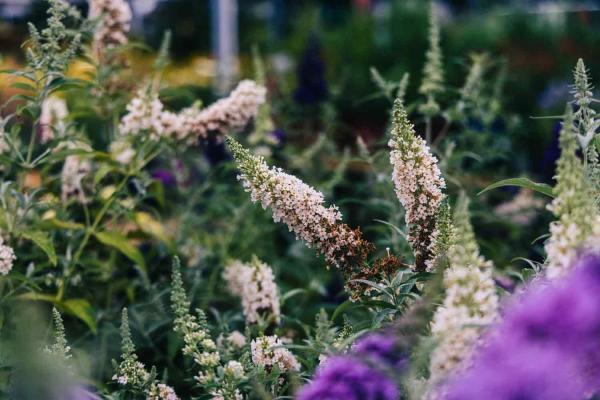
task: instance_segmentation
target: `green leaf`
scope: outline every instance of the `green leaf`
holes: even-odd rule
[[[66,310],[69,313],[73,315],[81,320],[89,327],[91,331],[95,333],[97,332],[97,328],[94,309],[88,301],[84,299],[68,299],[57,304]]]
[[[536,183],[525,177],[519,178],[512,178],[503,180],[495,183],[487,187],[477,194],[480,195],[490,190],[506,186],[516,186],[520,187],[527,188],[553,198],[555,196],[553,192],[553,188],[549,185],[541,183]]]
[[[55,295],[52,295],[34,292],[27,292],[16,297],[17,299],[22,300],[43,301],[54,303],[57,303],[57,299]]]
[[[95,312],[90,303],[85,299],[78,298],[61,301],[54,295],[33,292],[30,292],[17,296],[17,300],[44,301],[56,305],[57,307],[78,318],[88,326],[92,332],[97,333],[97,324],[94,316]]]
[[[116,169],[112,165],[108,164],[103,164],[97,171],[94,177],[94,186],[96,186],[101,182],[104,177]]]
[[[20,233],[22,237],[31,241],[37,246],[45,252],[49,260],[53,266],[57,266],[57,258],[54,246],[51,238],[47,232],[39,231],[25,231]]]
[[[35,91],[35,87],[29,84],[22,82],[16,82],[11,85],[11,87],[27,91]]]
[[[346,300],[337,307],[332,315],[331,320],[332,321],[336,321],[334,320],[338,317],[337,316],[344,312],[347,308],[354,305],[354,303],[349,300]]]
[[[45,227],[64,230],[81,230],[85,229],[85,225],[76,222],[60,220],[55,218],[51,218],[43,221],[42,226]]]
[[[295,288],[297,289],[293,289],[287,292],[281,296],[281,302],[282,304],[286,302],[285,301],[297,295],[304,294],[306,293],[306,289],[300,288]]]
[[[145,272],[146,267],[145,265],[145,261],[140,251],[130,243],[127,237],[117,232],[111,231],[105,231],[103,232],[97,232],[93,235],[103,244],[113,247],[118,250],[127,257],[134,262]]]

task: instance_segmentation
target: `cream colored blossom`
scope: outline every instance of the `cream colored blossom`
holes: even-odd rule
[[[124,140],[119,140],[111,143],[109,150],[112,158],[119,163],[123,165],[129,165],[135,157],[135,151],[132,147],[130,143]]]
[[[554,189],[556,196],[548,207],[558,219],[550,224],[550,238],[546,241],[545,246],[547,257],[546,276],[551,279],[563,276],[569,271],[575,260],[580,249],[586,245],[593,233],[599,229],[600,219],[597,213],[590,184],[586,177],[583,164],[576,154],[578,149],[575,132],[573,130],[573,115],[571,110],[568,106],[560,136],[561,155],[557,163],[556,185]]]
[[[85,195],[82,180],[92,171],[92,165],[90,159],[80,155],[73,154],[66,157],[61,174],[62,186],[62,201],[65,202],[74,197],[79,203],[86,203],[88,200]],[[87,144],[80,142],[70,142],[65,146],[71,150],[82,150],[89,151],[91,148]]]
[[[39,120],[40,132],[40,142],[43,144],[54,138],[54,129],[60,131],[65,129],[65,121],[68,115],[68,109],[65,100],[57,97],[48,97],[43,101]]]
[[[261,318],[261,314],[266,311],[273,317],[276,322],[279,322],[280,316],[280,312],[279,297],[272,270],[268,265],[254,258],[252,262],[248,264],[244,264],[236,260],[229,264],[225,269],[223,276],[227,283],[230,291],[235,295],[241,298],[244,315],[248,324],[257,323]]]
[[[480,255],[468,214],[468,202],[463,198],[456,208],[452,244],[448,250],[449,268],[445,271],[443,283],[445,290],[445,297],[443,303],[435,312],[431,326],[431,331],[438,344],[431,357],[430,372],[432,382],[438,383],[451,373],[455,373],[467,367],[473,350],[477,346],[482,330],[497,318],[498,308],[498,298],[492,274],[492,264]]]
[[[264,103],[266,99],[266,89],[262,86],[250,80],[245,80],[240,82],[236,88],[225,98],[219,100],[204,109],[198,109],[194,107],[183,110],[180,115],[182,119],[182,125],[180,139],[187,137],[192,140],[202,139],[207,138],[210,132],[215,132],[223,135],[233,131],[241,129],[246,126],[250,119],[256,117],[260,105]]]
[[[393,124],[389,146],[391,148],[390,161],[393,167],[392,179],[394,183],[397,196],[405,210],[405,222],[409,229],[408,239],[414,249],[416,269],[425,269],[427,261],[433,257],[430,250],[431,236],[435,227],[435,217],[439,206],[444,198],[443,190],[446,186],[438,166],[436,157],[432,155],[429,147],[424,140],[416,135],[413,125],[409,122],[407,114],[401,100],[397,99],[394,104],[393,119]]]
[[[223,368],[225,375],[232,379],[236,380],[240,380],[245,378],[245,372],[243,367],[241,363],[237,361],[233,360],[227,363]]]
[[[152,140],[157,140],[166,135],[166,130],[164,125],[162,116],[163,112],[163,105],[157,96],[148,94],[143,90],[140,90],[135,98],[133,98],[127,106],[127,114],[122,118],[119,129],[121,134],[126,135],[136,135],[144,133]]]
[[[148,394],[147,400],[179,400],[179,398],[176,394],[173,388],[167,385],[160,383],[156,384],[153,384]]]
[[[0,236],[0,275],[6,275],[12,270],[14,262],[16,258],[14,251],[10,246],[4,244],[4,239]]]
[[[521,189],[517,195],[510,201],[502,203],[494,208],[495,214],[502,217],[507,217],[512,222],[518,225],[527,225],[535,216],[537,210],[542,209],[545,203],[542,199],[534,197],[534,192],[529,189]]]
[[[324,254],[327,261],[330,265],[338,266],[345,262],[345,257],[353,255],[346,249],[351,249],[358,239],[352,230],[341,224],[342,216],[336,205],[325,207],[323,194],[317,191],[294,176],[286,173],[282,170],[274,167],[270,168],[261,157],[254,156],[232,139],[227,139],[238,164],[240,171],[238,178],[242,183],[245,190],[249,193],[253,202],[259,202],[264,209],[271,208],[274,222],[284,222],[295,235],[297,239],[304,241],[309,247],[314,246],[318,252]]]
[[[233,346],[239,348],[243,348],[246,344],[246,337],[240,332],[236,330],[236,331],[231,332],[227,338],[227,342]]]
[[[255,339],[251,342],[251,348],[252,360],[255,365],[263,367],[269,371],[276,364],[281,372],[296,371],[300,371],[300,365],[293,354],[288,349],[284,348],[281,339],[274,335],[272,336],[262,336]]]
[[[128,40],[127,35],[130,29],[132,13],[127,1],[123,0],[90,0],[89,17],[93,19],[98,18],[99,20],[94,35],[94,40],[93,45],[95,50],[100,53],[107,49],[117,46],[127,44]]]

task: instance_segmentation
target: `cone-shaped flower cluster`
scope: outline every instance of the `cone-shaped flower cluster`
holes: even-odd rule
[[[252,202],[260,202],[263,208],[271,207],[274,222],[284,222],[293,233],[310,247],[314,247],[318,253],[323,254],[328,264],[339,268],[344,274],[347,280],[352,280],[367,269],[366,260],[372,245],[361,238],[360,230],[354,231],[341,222],[342,216],[336,206],[325,207],[323,195],[294,176],[287,174],[280,169],[268,167],[263,158],[255,156],[230,137],[225,137],[237,163],[240,173],[238,177],[246,191],[250,193]],[[359,295],[358,288],[352,281],[346,284],[355,297]]]
[[[89,14],[90,18],[100,18],[94,36],[94,48],[99,54],[112,47],[123,45],[128,42],[127,34],[130,29],[132,13],[127,1],[123,0],[90,0],[90,9]]]
[[[42,104],[42,108],[39,121],[40,131],[40,142],[43,144],[54,138],[54,129],[59,131],[64,130],[65,125],[65,121],[68,115],[68,109],[65,100],[58,97],[47,97]]]
[[[223,273],[223,277],[226,282],[231,293],[241,298],[244,315],[248,324],[256,323],[263,319],[272,319],[277,324],[280,319],[280,310],[279,297],[273,273],[271,267],[254,257],[251,263],[245,264],[238,260],[233,261],[227,265]]]
[[[229,96],[216,102],[203,110],[193,106],[176,113],[165,110],[163,105],[156,95],[150,94],[145,90],[141,90],[138,94],[127,106],[127,114],[122,118],[120,126],[120,133],[126,135],[146,134],[151,140],[158,140],[162,138],[172,138],[193,143],[200,139],[207,139],[210,132],[222,135],[243,128],[252,118],[256,116],[260,105],[265,102],[266,89],[250,80],[246,80],[239,83]]]
[[[482,329],[496,319],[498,308],[498,298],[492,276],[492,266],[480,254],[469,218],[467,198],[462,198],[455,211],[452,244],[448,251],[449,267],[445,272],[443,283],[446,291],[443,303],[435,312],[431,327],[432,334],[439,344],[431,356],[430,374],[432,383],[438,383],[451,372],[455,372],[466,367],[473,351],[479,340]]]
[[[116,372],[112,379],[120,384],[131,388],[137,391],[143,391],[151,378],[151,374],[146,370],[144,364],[139,361],[135,351],[135,347],[131,337],[129,325],[127,309],[123,309],[122,316],[121,330],[122,346],[121,362],[117,365],[114,361]]]
[[[452,215],[450,206],[447,201],[443,201],[439,207],[435,217],[436,223],[435,228],[431,236],[431,241],[429,246],[432,257],[426,261],[427,271],[433,271],[437,262],[448,255],[447,254],[450,247],[453,233]]]
[[[67,342],[65,330],[62,317],[56,308],[53,307],[52,312],[54,327],[53,333],[54,339],[54,343],[50,346],[45,349],[50,354],[57,357],[63,361],[65,361],[71,358],[71,349]]]
[[[153,367],[152,372],[148,372],[145,368],[144,364],[139,361],[135,352],[135,347],[131,337],[127,309],[123,309],[122,316],[121,330],[122,344],[122,360],[118,365],[113,359],[113,363],[116,370],[113,380],[137,393],[142,394],[149,400],[180,400],[172,388],[156,380],[156,373]]]
[[[429,48],[426,54],[426,60],[424,65],[422,82],[418,92],[426,96],[426,103],[421,105],[419,109],[425,116],[433,116],[439,112],[440,108],[435,97],[444,90],[443,86],[444,80],[443,75],[442,56],[440,46],[440,34],[439,23],[436,16],[433,2],[430,3],[430,15]]]
[[[341,399],[350,400],[398,400],[400,396],[399,388],[392,375],[402,373],[408,366],[406,351],[398,342],[395,332],[387,332],[381,331],[366,335],[357,341],[347,354],[334,356],[325,360],[318,369],[313,381],[302,389],[298,397],[301,400]]]
[[[131,100],[127,107],[127,114],[122,118],[119,130],[122,135],[131,135],[145,133],[152,140],[158,140],[163,136],[167,136],[167,132],[166,128],[163,124],[163,105],[156,95],[147,94],[145,90],[140,90],[136,97]],[[165,118],[167,121],[171,118]]]
[[[185,292],[181,275],[179,259],[175,258],[173,262],[172,281],[171,302],[172,308],[176,316],[174,323],[174,329],[183,339],[185,345],[183,349],[183,354],[192,357],[201,370],[197,379],[199,382],[204,383],[211,381],[215,378],[214,370],[220,363],[220,355],[217,350],[216,344],[212,339],[206,325],[206,318],[202,310],[197,310],[198,318],[189,312],[190,303]]]
[[[275,128],[271,115],[271,107],[269,101],[265,101],[259,106],[254,123],[254,129],[247,139],[252,146],[259,146],[264,153],[270,154],[270,150],[267,146],[275,144],[278,140],[273,136],[271,134]],[[266,74],[264,62],[259,53],[257,48],[253,49],[254,75],[255,82],[259,85],[266,86]]]
[[[4,244],[4,239],[0,236],[0,275],[6,275],[12,270],[14,262],[16,258],[13,248],[9,246]]]
[[[594,138],[600,126],[600,119],[596,119],[596,111],[591,107],[594,101],[593,94],[593,87],[590,81],[588,72],[582,59],[579,59],[574,72],[574,82],[573,89],[574,103],[579,107],[574,115],[577,129],[577,137],[583,151],[586,151],[589,145]]]
[[[260,105],[264,103],[266,99],[266,89],[262,86],[250,80],[245,80],[240,82],[236,88],[232,91],[228,97],[219,100],[206,108],[199,111],[193,108],[187,109],[182,111],[183,121],[183,131],[199,138],[206,138],[210,132],[215,132],[219,134],[224,135],[231,131],[242,129],[247,124],[250,119],[256,117]]]
[[[62,201],[65,202],[73,198],[81,203],[86,203],[88,200],[85,194],[83,184],[83,180],[92,170],[92,164],[89,158],[79,155],[73,154],[66,157],[61,174],[62,186]],[[70,150],[82,150],[89,151],[91,147],[87,144],[82,142],[70,142],[65,146]]]
[[[176,394],[173,388],[169,386],[162,383],[153,384],[149,390],[147,400],[179,400],[179,398]]]
[[[263,367],[269,372],[276,364],[282,374],[289,371],[300,371],[300,365],[293,354],[288,349],[284,348],[281,340],[276,336],[260,336],[252,341],[251,344],[252,360],[255,365]]]
[[[576,258],[579,249],[586,246],[589,240],[600,233],[600,223],[589,182],[586,178],[583,164],[576,154],[578,148],[575,134],[573,130],[573,114],[568,106],[559,140],[561,154],[557,164],[557,170],[555,191],[556,197],[548,207],[558,219],[550,224],[550,237],[544,246],[548,257],[547,262],[546,275],[550,278],[560,277],[566,273]]]
[[[425,270],[427,261],[432,259],[431,236],[435,228],[435,216],[444,197],[442,190],[446,186],[438,166],[436,157],[432,155],[428,146],[424,140],[416,135],[413,125],[409,122],[406,110],[400,99],[396,99],[394,105],[391,138],[389,142],[390,151],[390,161],[393,167],[393,173],[392,177],[398,198],[406,210],[405,220],[409,230],[408,239],[412,246],[415,257],[415,265],[417,270]]]

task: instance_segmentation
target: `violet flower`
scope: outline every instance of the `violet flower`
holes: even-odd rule
[[[365,363],[361,359],[349,356],[337,356],[327,360],[318,370],[312,383],[305,387],[298,396],[298,400],[399,400],[399,391],[393,379],[378,369]]]
[[[354,345],[352,349],[352,353],[361,358],[369,358],[379,365],[396,370],[403,369],[408,366],[408,360],[405,353],[399,347],[396,338],[392,335],[377,332],[366,335],[358,340]]]
[[[480,354],[474,358],[472,368],[464,374],[449,381],[442,390],[445,400],[495,399],[552,400],[584,399],[600,391],[600,255],[588,255],[580,259],[570,275],[559,281],[538,284],[522,294],[507,310],[504,320],[495,330],[489,333],[488,342],[484,345]]]
[[[358,340],[347,355],[330,357],[319,367],[313,381],[300,392],[299,400],[396,400],[400,398],[400,393],[395,378],[403,372],[408,365],[408,359],[394,332],[381,331],[368,334]]]

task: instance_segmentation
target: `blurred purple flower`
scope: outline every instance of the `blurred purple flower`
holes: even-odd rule
[[[570,90],[569,83],[565,81],[555,81],[548,84],[540,94],[537,102],[539,107],[545,110],[551,108],[556,105],[560,104],[564,104],[570,97]]]
[[[493,331],[489,333],[489,340],[475,359],[472,368],[463,375],[452,380],[446,385],[447,400],[494,399],[559,400],[584,399],[600,391],[600,256],[588,255],[580,259],[570,276],[560,282],[542,282],[525,292],[508,308],[503,322]]]
[[[282,146],[285,139],[285,132],[281,129],[276,129],[271,132],[270,131],[270,136],[276,141],[276,145],[278,146]]]
[[[405,354],[398,346],[396,338],[392,335],[377,332],[369,334],[359,339],[354,345],[352,349],[352,353],[359,357],[369,358],[374,361],[379,365],[398,370],[407,366],[408,360]]]
[[[320,103],[326,100],[329,95],[327,84],[325,78],[325,65],[321,55],[321,48],[318,39],[313,35],[309,40],[307,47],[298,66],[297,73],[298,86],[294,93],[294,100],[298,103],[307,105]]]
[[[312,383],[304,387],[298,396],[298,400],[399,400],[399,392],[395,383],[389,376],[377,369],[368,365],[358,358],[347,356],[338,356],[329,359],[319,368]]]
[[[176,185],[177,181],[175,174],[170,170],[164,169],[158,169],[152,172],[152,177],[157,180],[161,182],[164,186],[168,187],[172,187]]]
[[[221,140],[208,140],[206,143],[204,153],[206,158],[209,162],[211,166],[216,166],[220,164],[225,161],[232,160],[231,156],[226,149],[225,143]]]
[[[89,390],[82,386],[74,386],[67,394],[62,400],[101,400],[101,398]]]

